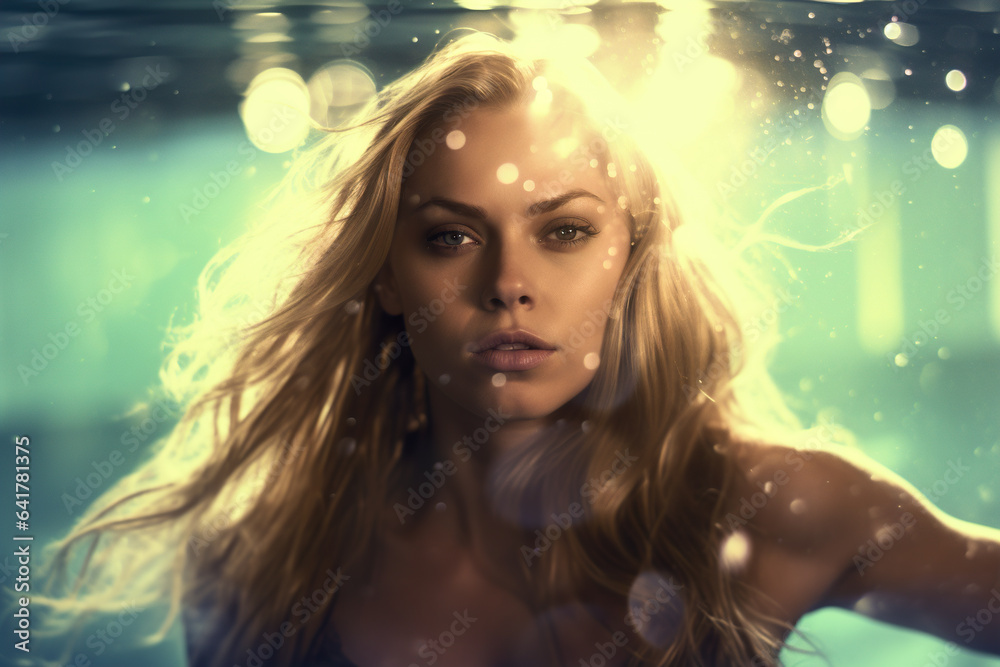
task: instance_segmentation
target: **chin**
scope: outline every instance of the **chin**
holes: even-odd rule
[[[505,387],[470,396],[454,397],[460,404],[464,404],[470,411],[485,418],[493,411],[501,413],[507,421],[523,421],[544,419],[551,416],[561,408],[562,404],[554,402],[551,395],[546,395],[536,391],[511,391],[509,387]]]

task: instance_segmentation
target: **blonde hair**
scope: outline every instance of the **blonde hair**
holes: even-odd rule
[[[408,348],[389,361],[381,344],[403,332],[401,319],[381,312],[372,286],[392,241],[402,180],[422,159],[414,140],[480,107],[504,107],[530,99],[534,79],[544,75],[559,104],[572,105],[595,132],[618,109],[595,109],[594,101],[610,99],[610,89],[593,70],[522,58],[508,43],[474,34],[441,48],[423,65],[386,88],[360,113],[361,123],[330,132],[300,159],[272,206],[273,219],[214,257],[199,279],[200,317],[177,332],[161,373],[164,393],[187,407],[179,424],[154,450],[148,463],[108,492],[53,549],[55,571],[65,572],[78,546],[90,545],[73,594],[39,599],[68,617],[106,607],[127,592],[143,605],[170,598],[165,631],[180,608],[224,610],[235,619],[219,640],[198,645],[198,664],[226,665],[288,619],[293,606],[338,569],[353,575],[368,563],[386,498],[414,455],[411,433],[425,427],[423,379]],[[608,316],[601,365],[573,415],[501,463],[492,483],[497,502],[530,531],[580,498],[588,479],[600,478],[626,449],[639,461],[598,487],[587,488],[586,514],[524,572],[539,584],[537,605],[551,604],[585,584],[635,601],[646,576],[673,576],[681,593],[672,608],[680,629],[666,639],[645,630],[641,647],[631,647],[636,665],[775,664],[782,624],[761,611],[760,596],[720,564],[724,506],[736,470],[728,446],[744,435],[779,426],[798,428],[763,368],[750,362],[737,313],[659,172],[626,131],[602,145],[602,159],[619,166],[612,185],[629,214],[633,244]],[[332,599],[327,599],[275,653],[271,664],[296,664],[319,639]],[[361,390],[351,384],[375,358],[380,372]],[[172,551],[135,542],[144,537],[175,547]],[[752,386],[753,405],[740,380]]]

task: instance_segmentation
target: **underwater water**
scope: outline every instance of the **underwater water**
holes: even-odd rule
[[[169,319],[191,317],[198,274],[217,248],[240,234],[263,197],[285,173],[294,149],[312,137],[307,118],[334,125],[380,88],[420,62],[448,34],[463,27],[491,32],[546,53],[587,55],[631,102],[648,148],[682,164],[687,197],[738,224],[762,223],[772,233],[811,246],[850,239],[827,250],[784,248],[781,262],[762,252],[778,284],[775,300],[743,324],[748,338],[775,328],[783,340],[773,353],[772,371],[802,421],[832,420],[855,433],[860,449],[906,478],[943,510],[962,519],[1000,528],[1000,83],[1000,1],[804,2],[517,2],[510,6],[486,0],[338,2],[17,0],[0,7],[0,434],[31,436],[31,529],[38,547],[67,529],[91,500],[142,461],[150,445],[168,432],[177,416],[157,405],[134,411],[155,382]],[[875,622],[845,610],[822,610],[806,616],[798,626],[822,650],[822,657],[785,651],[785,664],[851,666],[1000,665],[948,642]],[[138,611],[117,637],[86,632],[78,652],[95,665],[178,665],[184,660],[178,626],[156,647],[136,647],[128,641],[155,628],[160,618]],[[12,548],[0,550],[0,585],[10,589],[16,576]],[[0,457],[3,479],[14,479],[13,454]],[[0,656],[14,656],[7,617]],[[275,113],[275,98],[303,113]]]

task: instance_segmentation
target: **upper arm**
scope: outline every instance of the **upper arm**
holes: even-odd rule
[[[743,492],[761,488],[761,480],[772,481],[772,496],[749,525],[759,554],[748,575],[766,592],[777,591],[793,619],[813,608],[832,605],[844,607],[887,622],[918,629],[971,648],[1000,653],[1000,532],[953,519],[934,507],[910,485],[890,471],[860,455],[770,447],[746,469]],[[981,622],[988,617],[994,620],[990,628]]]
[[[850,539],[833,540],[841,551],[850,557],[844,571],[825,596],[825,603],[849,608],[881,620],[921,630],[970,648],[1000,653],[1000,531],[958,520],[942,512],[899,476],[870,461],[862,461],[851,473],[861,484],[862,492],[854,502],[846,504],[844,510],[848,517],[863,515],[866,511],[880,515],[878,519],[861,525]],[[997,621],[989,629],[975,621],[983,610]]]

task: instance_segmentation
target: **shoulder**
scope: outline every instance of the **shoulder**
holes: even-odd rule
[[[759,535],[782,539],[789,548],[798,544],[816,546],[858,526],[859,521],[866,518],[879,519],[882,505],[891,504],[896,491],[892,474],[857,451],[825,442],[818,446],[816,440],[804,437],[800,442],[768,443],[757,441],[741,441],[732,448],[735,478],[727,504],[727,511],[746,521]]]
[[[911,530],[923,506],[909,495],[902,480],[860,453],[843,446],[809,441],[808,434],[801,441],[780,443],[740,442],[731,449],[735,478],[725,502],[722,524],[727,533],[741,533],[747,546],[746,562],[739,564],[742,578],[778,605],[776,613],[793,624],[802,614],[830,603],[830,594],[855,568],[858,548],[885,529],[899,538]]]
[[[819,450],[787,444],[742,443],[731,450],[737,477],[726,501],[729,532],[742,531],[746,538],[740,541],[745,558],[740,576],[776,604],[771,608],[792,624],[805,612],[827,605],[845,607],[884,621],[921,630],[950,640],[963,632],[964,625],[1000,588],[1000,531],[955,519],[938,510],[907,481],[853,449],[829,447]],[[1000,653],[998,637],[965,629],[969,647]]]

